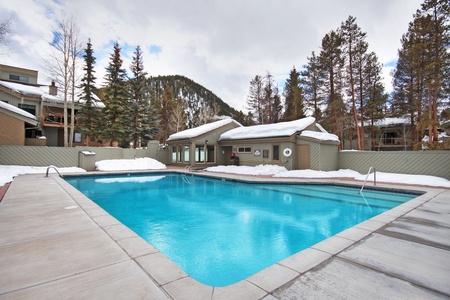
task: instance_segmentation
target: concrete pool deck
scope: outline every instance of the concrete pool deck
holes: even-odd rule
[[[393,209],[353,227],[271,266],[242,281],[226,287],[216,288],[199,283],[192,279],[161,253],[111,216],[61,178],[52,174],[48,178],[42,174],[18,176],[14,179],[0,204],[0,299],[257,299],[427,299],[450,299],[450,189],[386,184],[376,186],[426,192],[424,194]],[[248,180],[341,183],[350,184],[349,180],[257,179],[252,177],[219,174],[215,176]],[[362,182],[352,182],[358,186]]]

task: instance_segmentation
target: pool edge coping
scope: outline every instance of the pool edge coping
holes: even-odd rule
[[[339,254],[341,252],[367,238],[378,230],[432,199],[434,194],[438,194],[447,188],[406,185],[401,186],[384,183],[378,183],[378,187],[410,192],[421,192],[422,194],[396,207],[345,230],[286,258],[236,283],[223,287],[208,286],[193,279],[155,247],[133,232],[134,236],[129,238],[140,240],[149,245],[154,249],[137,256],[133,254],[138,250],[132,248],[136,245],[125,245],[111,235],[107,228],[111,226],[121,226],[127,230],[131,230],[109,214],[65,180],[55,174],[50,174],[96,224],[107,233],[109,237],[125,251],[129,257],[145,271],[164,292],[177,299],[177,293],[185,290],[188,285],[191,293],[198,294],[211,293],[211,299],[220,298],[224,295],[238,295],[242,297],[258,299],[263,298],[307,272]],[[179,274],[170,280],[161,282],[160,275],[144,266],[139,258],[159,253],[172,263],[169,267],[172,273]],[[246,182],[268,183],[273,182],[280,183],[285,182],[287,178],[262,178],[251,176],[241,176],[233,174],[225,174],[221,173],[207,174],[201,174],[197,175],[214,178],[222,178]],[[347,180],[331,179],[312,179],[292,178],[286,182],[293,183],[305,183],[345,185],[354,187],[358,187],[358,180],[352,183]],[[109,175],[153,173],[184,173],[180,170],[167,170],[153,171],[135,172],[101,172],[65,174],[67,177],[74,176]],[[109,220],[113,219],[118,223],[114,224],[99,222],[97,215],[91,213],[93,205],[102,210]],[[71,193],[77,194],[75,199]],[[306,263],[302,261],[307,256]],[[173,271],[174,265],[178,270]],[[72,193],[67,189],[72,189]]]

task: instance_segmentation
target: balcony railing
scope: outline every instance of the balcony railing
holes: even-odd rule
[[[55,127],[63,127],[64,125],[64,115],[62,114],[52,114],[48,113],[50,114],[44,114],[43,117],[42,123],[44,126]],[[67,124],[71,124],[71,117],[69,116],[68,115]],[[75,115],[74,123],[76,126],[77,122],[77,118]]]

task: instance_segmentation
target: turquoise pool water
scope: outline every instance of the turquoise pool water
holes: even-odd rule
[[[344,230],[413,198],[418,195],[365,190],[363,196],[359,195],[359,189],[332,185],[252,184],[173,173],[159,173],[161,174],[64,177],[67,181],[112,215],[162,252],[193,278],[205,284],[213,286],[225,286],[239,281],[267,267]]]

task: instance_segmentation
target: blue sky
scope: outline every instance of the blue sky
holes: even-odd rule
[[[300,70],[313,50],[319,53],[321,40],[326,33],[337,28],[350,15],[354,16],[362,31],[366,32],[370,51],[375,51],[384,67],[383,72],[388,91],[391,79],[389,73],[395,65],[401,36],[405,33],[415,11],[420,8],[421,0],[315,0],[287,0],[282,2],[275,0],[229,0],[225,1],[183,0],[160,1],[156,0],[76,0],[22,0],[18,1],[0,1],[0,19],[13,15],[13,34],[9,43],[10,55],[0,57],[0,63],[40,70],[40,83],[49,83],[42,60],[49,56],[52,50],[49,44],[53,39],[53,32],[58,20],[72,17],[77,25],[84,49],[88,38],[91,38],[96,62],[96,70],[98,81],[102,80],[115,40],[121,45],[124,62],[124,67],[128,69],[136,46],[140,45],[143,51],[145,68],[150,76],[177,74],[186,76],[208,88],[236,109],[245,109],[250,80],[256,75],[264,75],[268,70],[279,84],[282,93],[283,83],[293,66]]]

